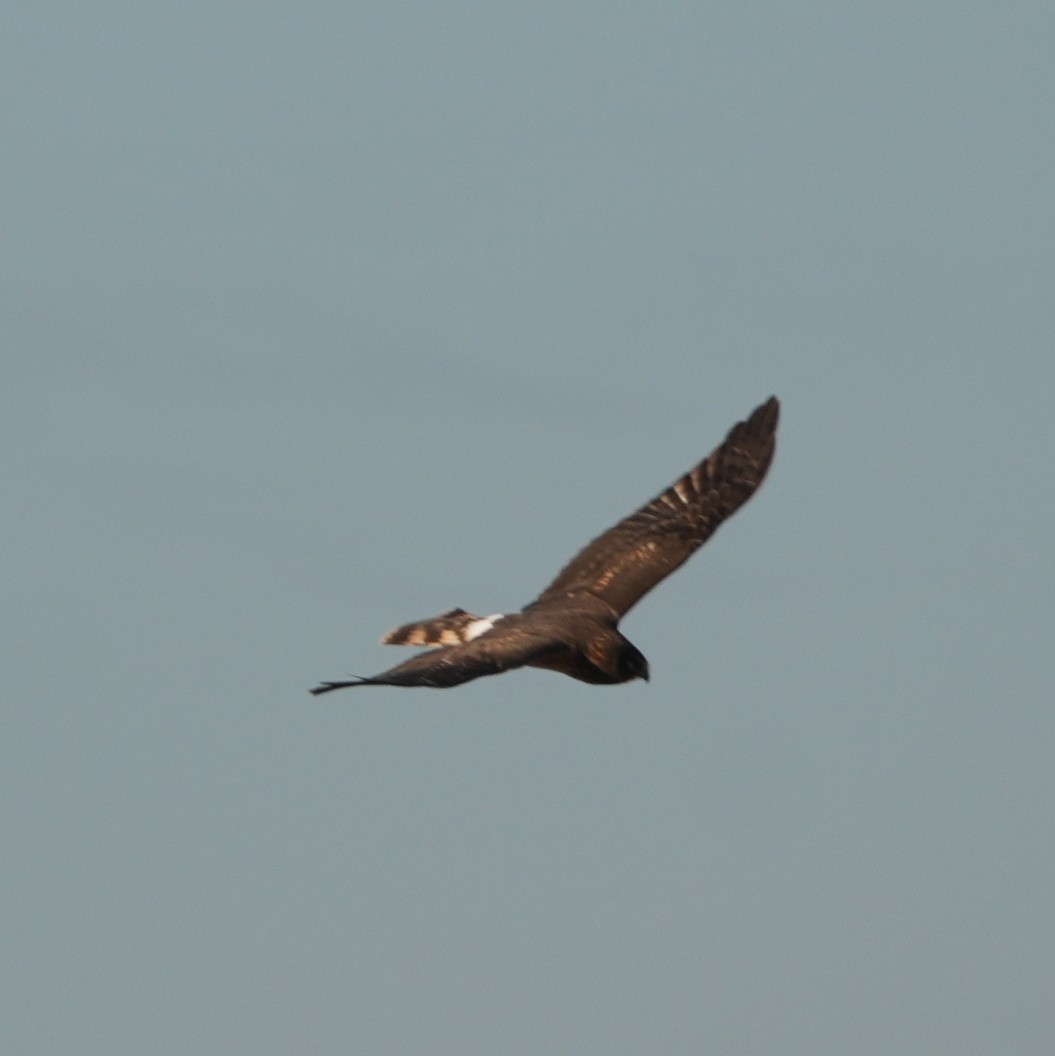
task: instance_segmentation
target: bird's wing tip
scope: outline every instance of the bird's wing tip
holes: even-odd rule
[[[363,678],[358,678],[352,681],[330,682],[324,682],[308,691],[313,695],[318,695],[342,688],[352,688],[363,685],[369,684],[370,680]]]

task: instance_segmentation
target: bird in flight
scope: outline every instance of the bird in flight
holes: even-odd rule
[[[479,617],[457,607],[432,618],[397,627],[381,640],[386,644],[428,647],[426,651],[376,676],[324,683],[309,691],[315,695],[357,686],[449,687],[523,666],[551,669],[588,683],[605,685],[650,678],[647,658],[617,629],[621,617],[644,595],[687,560],[761,485],[773,457],[779,412],[778,398],[772,396],[744,421],[738,422],[710,455],[648,503],[591,542],[569,562],[540,596],[517,613]]]

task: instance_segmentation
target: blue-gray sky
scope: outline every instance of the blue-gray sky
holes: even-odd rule
[[[2,1021],[11,1053],[92,1056],[431,1054],[438,1056],[755,1056],[1046,1056],[1055,1049],[1053,698],[1055,287],[1055,18],[1048,3],[403,3],[135,3],[8,5],[0,35],[4,162],[0,175],[4,602]],[[651,660],[653,681],[602,690],[530,670],[444,692],[379,690],[309,698],[315,680],[378,671],[402,655],[375,643],[388,627],[456,605],[491,613],[526,603],[579,546],[685,471],[770,392],[785,404],[779,451],[765,488],[693,561],[631,612],[624,629]]]

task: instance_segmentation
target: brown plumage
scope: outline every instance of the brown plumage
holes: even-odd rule
[[[436,617],[400,626],[381,639],[385,643],[433,647],[376,677],[323,683],[310,691],[315,695],[346,687],[373,685],[448,687],[522,666],[547,668],[593,684],[613,684],[650,676],[646,658],[616,628],[621,617],[645,594],[688,559],[724,521],[751,497],[764,479],[774,453],[779,404],[774,396],[730,430],[720,447],[662,493],[590,543],[570,561],[541,595],[518,613],[480,618],[462,609],[452,609]]]

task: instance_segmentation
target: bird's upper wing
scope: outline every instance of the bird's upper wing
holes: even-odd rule
[[[565,643],[557,639],[523,630],[517,624],[520,616],[513,616],[498,622],[493,629],[466,643],[439,648],[420,654],[376,676],[343,682],[327,682],[312,690],[315,695],[335,689],[366,685],[417,686],[448,688],[483,676],[497,674],[567,648]]]
[[[534,604],[587,592],[605,601],[621,617],[648,591],[687,560],[725,520],[750,498],[764,479],[774,453],[779,404],[773,396],[743,421],[732,427],[723,443],[710,455],[661,494],[590,543],[569,562]]]

